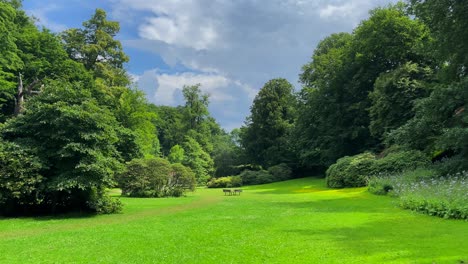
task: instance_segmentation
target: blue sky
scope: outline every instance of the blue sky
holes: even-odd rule
[[[125,51],[130,57],[130,61],[126,67],[137,83],[138,87],[145,92],[149,101],[153,103],[173,106],[184,103],[181,90],[184,85],[200,84],[203,91],[210,94],[210,112],[227,131],[241,126],[248,115],[252,101],[260,88],[269,80],[275,78],[286,78],[299,90],[298,76],[302,66],[309,61],[315,47],[320,40],[335,32],[350,32],[363,19],[368,18],[368,10],[394,2],[394,0],[210,0],[24,0],[23,5],[27,13],[39,19],[38,23],[56,32],[73,27],[81,27],[82,22],[89,19],[97,7],[106,10],[109,19],[119,21],[121,26],[121,31],[117,38],[122,42]]]

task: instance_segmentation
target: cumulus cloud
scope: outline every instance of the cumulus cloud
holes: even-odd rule
[[[248,114],[248,108],[252,101],[257,91],[251,87],[237,80],[233,80],[221,75],[210,73],[195,73],[191,72],[177,73],[164,73],[157,69],[147,70],[142,75],[131,75],[137,84],[138,88],[145,92],[149,101],[159,105],[164,105],[175,106],[184,104],[182,93],[182,88],[186,85],[195,85],[200,84],[200,89],[205,93],[209,94],[210,106],[210,111],[217,120],[228,130],[240,126],[242,122],[238,119],[240,114],[243,117]]]
[[[350,32],[360,21],[368,16],[369,9],[396,1],[394,0],[279,0],[263,1],[249,0],[241,1],[219,0],[215,1],[205,0],[110,0],[113,2],[115,18],[120,21],[119,15],[136,14],[135,29],[138,33],[138,38],[122,40],[125,46],[140,50],[157,54],[169,65],[184,65],[190,73],[166,74],[155,73],[159,87],[156,94],[149,94],[170,102],[182,83],[189,80],[207,83],[205,89],[211,93],[213,101],[235,102],[237,98],[252,98],[261,87],[270,79],[282,77],[287,79],[299,89],[298,76],[302,65],[309,61],[315,47],[320,40],[334,32]],[[238,101],[239,107],[245,107],[244,111],[237,111],[237,124],[245,118],[249,106]],[[220,107],[220,111],[227,110]]]

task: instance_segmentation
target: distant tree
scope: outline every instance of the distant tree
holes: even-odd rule
[[[286,79],[274,79],[267,82],[255,98],[251,110],[251,114],[246,121],[246,125],[242,134],[242,144],[246,151],[246,155],[255,163],[264,166],[269,166],[285,162],[291,162],[291,153],[290,148],[289,135],[292,130],[295,116],[296,99],[293,93],[293,87]]]
[[[136,134],[136,142],[144,156],[158,156],[160,153],[160,145],[157,133],[158,132],[155,123],[158,115],[150,110],[144,93],[136,89],[124,89],[119,98],[116,108],[114,112],[118,121],[126,128],[131,129]]]
[[[197,130],[202,123],[209,115],[208,106],[209,102],[208,98],[209,98],[208,94],[203,94],[200,88],[200,84],[192,86],[183,86],[183,93],[185,101],[184,111],[185,119],[186,124],[188,128],[187,130]]]
[[[170,152],[168,156],[168,160],[172,163],[182,163],[184,160],[185,152],[183,148],[179,145],[174,145],[170,150]]]
[[[161,147],[161,151],[164,156],[168,156],[171,148],[175,145],[180,144],[184,141],[184,135],[186,132],[183,122],[183,112],[182,107],[160,106],[153,105],[149,105],[149,110],[157,115],[157,119],[153,121],[158,129],[158,136],[160,143]]]
[[[184,142],[182,146],[185,151],[185,158],[183,164],[191,168],[195,174],[196,178],[198,184],[205,184],[212,175],[214,170],[214,164],[212,159],[209,154],[205,152],[199,143],[194,139],[186,135]]]

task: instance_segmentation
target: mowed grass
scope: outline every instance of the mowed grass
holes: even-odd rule
[[[72,215],[59,217],[0,219],[0,263],[7,263],[466,263],[468,259],[468,222],[457,220],[446,220],[399,209],[392,198],[371,195],[363,188],[333,190],[327,189],[323,180],[307,178],[273,184],[245,187],[241,196],[224,196],[220,189],[199,189],[194,193],[182,198],[145,199],[131,198],[121,198],[125,206],[123,213],[115,215],[89,216]]]

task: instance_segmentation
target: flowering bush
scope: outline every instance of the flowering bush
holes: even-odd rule
[[[423,169],[418,169],[413,171],[391,176],[376,176],[369,179],[369,191],[375,194],[390,194],[399,198],[399,205],[403,208],[412,210],[430,215],[447,218],[462,219],[468,220],[468,171],[445,177],[434,177],[434,171]]]

